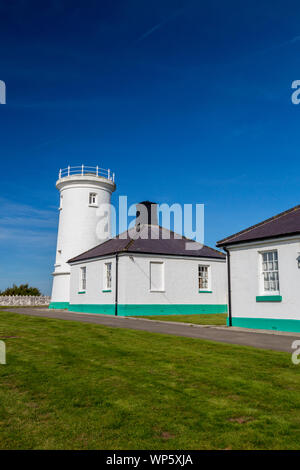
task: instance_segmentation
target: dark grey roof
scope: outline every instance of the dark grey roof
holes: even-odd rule
[[[260,240],[271,238],[276,238],[287,235],[300,234],[300,205],[297,206],[276,215],[268,219],[241,231],[217,242],[218,247],[245,242]]]
[[[156,225],[142,225],[139,234],[139,238],[134,239],[135,229],[131,229],[115,237],[110,239],[91,249],[69,260],[69,263],[91,259],[113,254],[126,252],[131,253],[157,254],[166,255],[173,255],[210,258],[225,259],[226,255],[219,251],[204,245],[199,250],[199,243],[185,238],[175,238],[180,236],[160,226]],[[195,249],[186,249],[187,242],[195,245]]]

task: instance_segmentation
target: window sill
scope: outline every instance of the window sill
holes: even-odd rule
[[[212,291],[206,290],[199,290],[198,293],[214,293]]]
[[[97,208],[100,206],[93,204],[89,204],[89,207],[93,207]]]
[[[164,293],[167,291],[163,290],[150,290],[150,293]]]
[[[112,292],[112,290],[110,289],[103,289],[102,292],[105,293]]]
[[[280,295],[263,295],[261,296],[256,296],[256,302],[281,302],[282,300],[282,296]]]
[[[87,292],[85,291],[79,291],[78,294],[85,294]]]

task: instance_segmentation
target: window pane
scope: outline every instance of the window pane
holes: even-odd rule
[[[112,263],[105,263],[104,268],[104,289],[111,289],[112,285]]]
[[[203,289],[208,289],[208,266],[200,266],[199,264],[198,269],[198,286],[200,290]]]
[[[81,270],[81,289],[84,290],[86,289],[86,267],[82,267]]]
[[[279,291],[279,285],[278,262],[278,255],[277,251],[271,251],[269,252],[262,253],[262,273],[264,285],[264,291]]]

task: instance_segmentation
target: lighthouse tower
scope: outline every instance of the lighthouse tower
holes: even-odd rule
[[[69,304],[70,278],[70,267],[67,263],[69,259],[86,251],[98,245],[110,237],[110,204],[112,192],[116,190],[115,181],[115,175],[109,170],[105,170],[99,167],[82,166],[70,167],[59,171],[59,178],[56,182],[56,186],[60,193],[59,220],[55,267],[53,274],[53,283],[51,301],[49,308],[67,308]]]

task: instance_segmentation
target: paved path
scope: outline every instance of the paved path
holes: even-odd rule
[[[8,311],[24,315],[28,315],[51,318],[99,324],[106,326],[131,329],[164,334],[169,334],[179,336],[209,340],[220,342],[254,347],[264,349],[293,352],[291,345],[294,340],[300,340],[300,335],[291,333],[279,333],[252,331],[235,328],[229,328],[223,327],[186,324],[177,322],[165,322],[129,317],[117,317],[105,315],[73,313],[65,310],[50,310],[46,308],[7,308]]]

